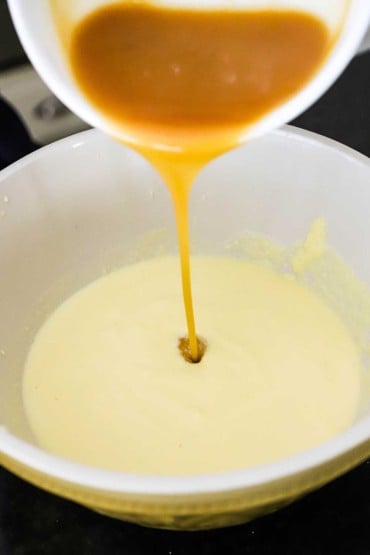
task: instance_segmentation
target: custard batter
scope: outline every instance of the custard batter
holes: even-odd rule
[[[51,452],[76,461],[103,468],[136,473],[178,475],[226,471],[269,462],[309,448],[341,432],[351,424],[358,406],[360,383],[360,364],[357,349],[344,324],[324,302],[305,286],[268,268],[237,259],[202,257],[192,259],[195,299],[198,308],[199,334],[207,338],[207,351],[200,364],[191,364],[183,359],[177,347],[178,339],[186,334],[183,321],[177,257],[162,257],[128,266],[92,283],[63,303],[46,322],[36,337],[27,361],[24,378],[24,402],[31,427],[40,445]]]

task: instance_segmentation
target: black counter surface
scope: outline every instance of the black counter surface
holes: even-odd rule
[[[0,555],[222,555],[370,555],[370,460],[335,481],[278,512],[242,526],[208,532],[186,533],[151,530],[106,518],[72,503],[46,493],[27,484],[0,468]],[[310,109],[298,118],[293,124],[319,133],[337,140],[369,156],[370,152],[370,53],[358,56],[327,94]]]

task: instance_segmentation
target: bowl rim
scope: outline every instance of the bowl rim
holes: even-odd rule
[[[258,487],[302,473],[329,462],[370,441],[370,414],[340,434],[310,449],[271,463],[239,470],[208,474],[180,476],[156,476],[104,470],[77,463],[49,453],[38,447],[18,438],[7,430],[5,426],[0,426],[0,462],[2,454],[27,467],[53,478],[78,486],[111,493],[152,496],[183,496],[212,494]],[[41,148],[16,162],[0,172],[0,184],[9,177],[31,164],[43,159],[51,152],[58,152],[87,145],[94,139],[112,140],[98,130],[92,129],[71,136]],[[370,159],[347,146],[312,132],[286,125],[280,129],[272,131],[267,135],[314,144],[317,147],[334,151],[370,169]]]

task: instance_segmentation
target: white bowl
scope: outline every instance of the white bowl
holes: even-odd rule
[[[139,237],[152,232],[152,240],[142,243],[141,256],[148,256],[164,239],[175,248],[175,231],[169,195],[156,174],[142,158],[96,131],[89,131],[50,145],[21,160],[0,174],[0,287],[1,301],[0,324],[0,348],[6,352],[0,358],[0,461],[7,468],[36,485],[116,517],[153,526],[181,529],[208,528],[242,522],[274,509],[321,485],[362,461],[370,454],[370,393],[366,412],[347,431],[318,447],[272,464],[235,472],[195,477],[170,477],[138,476],[89,468],[49,454],[34,445],[23,413],[21,387],[23,364],[32,333],[57,303],[83,284],[101,274],[103,269],[132,260]],[[321,214],[327,220],[331,245],[355,271],[359,278],[370,287],[370,164],[368,159],[334,142],[297,129],[285,127],[215,160],[199,177],[192,194],[191,217],[192,237],[201,252],[212,252],[243,231],[250,230],[289,244],[303,237],[313,219]]]
[[[9,8],[20,39],[32,63],[51,90],[76,114],[91,125],[121,139],[130,144],[137,142],[136,138],[108,120],[88,102],[76,85],[71,73],[60,39],[67,44],[75,23],[92,10],[103,5],[123,0],[37,0],[8,0]],[[336,79],[354,55],[364,36],[370,20],[370,0],[201,0],[202,7],[210,9],[214,7],[229,9],[236,7],[247,9],[261,8],[294,9],[309,12],[325,21],[331,33],[339,36],[330,54],[314,76],[299,92],[261,118],[240,137],[240,142],[263,134],[298,116],[322,95]],[[199,7],[199,0],[156,0],[156,4],[189,7]],[[52,13],[52,4],[61,6],[58,19],[63,21],[63,29],[59,36]],[[168,144],[160,148],[171,148]]]

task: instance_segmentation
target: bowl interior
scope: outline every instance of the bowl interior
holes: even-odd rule
[[[33,442],[23,411],[21,385],[24,360],[33,335],[49,312],[79,287],[115,267],[165,251],[176,252],[176,237],[170,199],[166,189],[152,168],[140,156],[96,131],[89,131],[51,145],[20,161],[0,174],[0,255],[2,263],[0,278],[1,311],[0,316],[0,424],[19,438]],[[221,157],[208,166],[199,177],[192,191],[191,210],[191,229],[194,253],[223,253],[230,241],[248,231],[267,236],[285,245],[303,239],[315,217],[324,216],[327,222],[330,246],[340,255],[366,285],[370,287],[370,222],[368,215],[370,203],[370,165],[368,160],[344,147],[311,134],[286,127]],[[358,417],[361,422],[370,415],[370,389],[365,393],[365,408]]]

